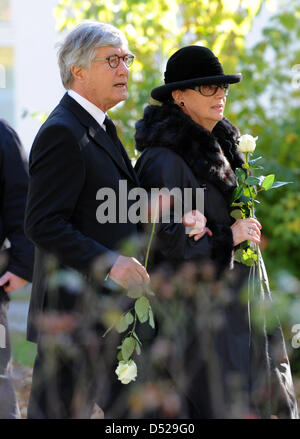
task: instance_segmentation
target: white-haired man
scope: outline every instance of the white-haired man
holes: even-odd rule
[[[33,283],[28,325],[28,339],[38,343],[38,352],[35,362],[32,388],[28,412],[28,418],[58,418],[89,417],[98,387],[92,377],[97,375],[93,369],[99,358],[92,348],[93,362],[88,356],[86,343],[79,335],[81,322],[85,321],[86,304],[83,306],[86,291],[71,295],[68,287],[56,289],[54,294],[49,281],[49,267],[45,266],[45,259],[49,254],[55,256],[60,268],[78,271],[86,277],[91,277],[91,268],[99,258],[107,263],[109,276],[116,283],[125,288],[149,282],[148,272],[133,256],[122,256],[118,251],[121,241],[137,233],[137,224],[110,222],[99,224],[96,215],[98,204],[96,193],[101,187],[110,188],[119,196],[119,180],[126,180],[128,192],[139,184],[127,155],[106,112],[128,96],[128,86],[129,68],[133,60],[124,35],[112,25],[88,21],[82,23],[69,34],[59,49],[59,64],[62,81],[67,92],[38,132],[30,154],[30,178],[25,223],[25,231],[36,247]],[[43,332],[40,317],[50,312],[61,317],[80,316],[74,325],[76,334],[72,339],[76,347],[74,356],[66,351],[68,346],[60,345],[61,355],[56,356],[55,368],[49,370],[49,362],[53,361],[49,340]]]

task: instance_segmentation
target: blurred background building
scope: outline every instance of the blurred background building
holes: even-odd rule
[[[55,45],[61,37],[57,34],[53,9],[58,0],[0,0],[0,62],[1,68],[0,73],[1,77],[0,86],[0,118],[6,119],[14,128],[20,136],[25,148],[28,154],[35,135],[41,124],[38,116],[42,113],[49,113],[57,103],[65,91],[61,84],[57,65]]]
[[[0,0],[0,118],[6,119],[18,133],[28,154],[35,136],[42,122],[42,116],[49,113],[57,104],[64,92],[60,79],[58,70],[55,44],[62,39],[62,35],[57,32],[53,9],[60,2],[56,0]],[[270,11],[264,7],[250,33],[248,39],[250,45],[257,41],[261,29],[270,16]]]

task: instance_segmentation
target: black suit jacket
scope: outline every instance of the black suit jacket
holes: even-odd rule
[[[1,249],[6,238],[10,241],[11,247],[5,250],[8,256],[6,264],[0,266],[0,276],[4,271],[9,271],[30,282],[32,278],[33,264],[33,245],[26,237],[24,233],[24,215],[26,200],[28,180],[28,171],[24,151],[19,138],[17,134],[4,120],[0,120],[0,247]]]
[[[128,158],[124,160],[119,150],[105,131],[87,111],[66,93],[63,98],[42,126],[34,141],[30,155],[29,166],[30,179],[25,221],[25,232],[36,246],[32,293],[28,321],[28,340],[38,341],[38,334],[34,324],[35,315],[44,309],[48,291],[45,275],[44,259],[47,253],[55,256],[61,264],[79,271],[84,274],[88,274],[92,263],[99,257],[105,257],[107,263],[110,267],[119,255],[117,251],[121,242],[137,232],[137,225],[130,223],[109,223],[101,224],[97,221],[96,212],[100,203],[96,198],[97,191],[101,188],[112,188],[119,198],[119,180],[127,180],[127,192],[138,185],[137,177]]]

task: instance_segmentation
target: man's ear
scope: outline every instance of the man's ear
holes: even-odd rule
[[[73,79],[81,82],[85,79],[86,75],[86,69],[80,66],[72,65],[71,70],[73,78]]]

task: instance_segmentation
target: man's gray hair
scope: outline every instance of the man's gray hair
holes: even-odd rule
[[[74,65],[82,67],[89,67],[93,58],[96,56],[97,49],[100,47],[112,46],[117,47],[128,46],[127,40],[124,34],[112,25],[110,24],[89,20],[85,20],[70,32],[60,46],[58,52],[58,61],[62,82],[67,91],[72,86],[73,78],[71,68]]]

